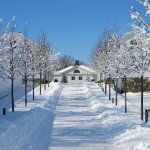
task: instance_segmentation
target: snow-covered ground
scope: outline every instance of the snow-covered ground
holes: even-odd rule
[[[107,149],[112,147],[108,144],[104,144],[102,143],[106,143],[107,139],[107,135],[105,135],[105,130],[103,130],[99,124],[99,120],[95,117],[98,115],[96,112],[91,111],[91,108],[90,103],[93,98],[93,96],[91,92],[90,94],[90,90],[85,84],[84,87],[81,83],[81,85],[69,85],[65,86],[61,94],[60,99],[57,110],[56,110],[55,114],[56,116],[54,122],[51,138],[50,150],[54,150],[79,149],[77,150],[82,149],[81,150],[85,148],[92,150],[100,149]]]
[[[34,103],[32,100],[32,92],[30,88],[28,94],[29,100],[27,108],[24,108],[24,104],[23,89],[16,91],[16,106],[15,108],[16,112],[12,113],[9,111],[6,116],[0,115],[0,150],[49,150],[77,150],[75,149],[82,150],[85,148],[91,150],[150,150],[150,124],[140,120],[140,93],[136,94],[128,93],[128,113],[124,114],[124,99],[122,95],[118,95],[118,106],[108,100],[108,94],[104,94],[97,84],[92,83],[88,83],[76,85],[71,85],[67,84],[63,85],[58,83],[51,83],[49,88],[45,91],[42,91],[42,96],[39,95],[39,87],[35,88],[36,98]],[[144,101],[145,107],[150,108],[150,94],[144,94]],[[7,109],[9,110],[8,103],[6,103],[7,99],[6,97],[4,101],[0,101],[0,109],[7,104]],[[112,97],[114,97],[115,93],[112,89]]]
[[[100,92],[100,95],[97,88],[93,88],[92,93],[97,96],[96,97],[94,101],[94,98],[91,102],[91,107],[94,112],[98,112],[97,118],[99,119],[100,126],[105,130],[109,131],[110,135],[108,138],[111,145],[115,147],[115,149],[119,149],[124,150],[124,149],[129,150],[149,150],[150,148],[150,122],[146,123],[141,121],[140,118],[140,93],[129,93],[127,94],[128,98],[128,112],[126,115],[124,112],[124,99],[122,95],[118,95],[118,106],[115,106],[115,104],[112,104],[108,99],[108,94],[105,95]],[[150,93],[144,93],[144,108],[150,108]],[[115,93],[116,92],[112,91],[112,97],[114,97]]]
[[[10,113],[11,109],[9,110],[7,115],[5,116],[0,115],[0,150],[27,150],[31,149],[36,150],[45,150],[49,146],[50,140],[50,135],[52,128],[53,123],[54,115],[53,113],[57,105],[59,99],[59,95],[63,87],[59,84],[55,83],[51,83],[49,89],[48,87],[46,91],[42,90],[42,96],[39,95],[39,88],[38,86],[35,90],[35,100],[33,103],[32,98],[32,91],[28,93],[28,107],[24,109],[24,97],[22,97],[23,93],[23,89],[18,90],[15,95],[19,98],[15,103],[16,107],[15,108],[15,112],[11,112]],[[3,102],[3,106],[4,104],[6,102]],[[4,99],[7,101],[7,98]]]

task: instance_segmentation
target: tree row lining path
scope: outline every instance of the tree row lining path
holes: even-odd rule
[[[96,83],[89,83],[74,85],[55,83],[53,81],[47,89],[42,91],[42,95],[39,95],[39,86],[35,90],[35,101],[32,100],[32,90],[28,94],[28,107],[24,108],[24,97],[20,96],[20,98],[15,101],[15,112],[8,111],[6,116],[0,116],[0,150],[82,150],[85,148],[88,150],[137,150],[150,150],[150,143],[149,139],[150,135],[150,122],[146,123],[143,123],[140,118],[140,110],[138,106],[139,102],[137,101],[139,96],[131,94],[132,102],[136,99],[136,106],[129,102],[128,103],[128,113],[124,114],[124,99],[122,95],[118,95],[118,106],[108,100],[108,94],[105,95],[97,85]],[[149,94],[145,94],[145,99],[147,99],[146,105],[149,104]],[[115,93],[112,89],[112,97],[116,96]],[[21,89],[15,95],[21,95]],[[10,99],[7,96],[5,102]]]
[[[55,118],[53,124],[53,128],[51,138],[50,150],[82,150],[85,148],[91,150],[108,150],[117,149],[112,147],[112,146],[108,141],[108,137],[110,137],[110,133],[107,129],[101,128],[99,119],[96,117],[99,113],[91,111],[91,107],[90,104],[92,99],[91,98],[92,95],[90,95],[88,90],[92,90],[95,86],[94,84],[93,86],[88,88],[87,86],[82,84],[83,85],[66,85],[63,90],[60,96],[58,107],[55,112]],[[99,96],[104,94],[98,90],[97,85],[96,87],[98,91],[96,93],[100,93]]]

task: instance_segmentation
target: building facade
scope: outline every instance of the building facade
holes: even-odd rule
[[[62,70],[56,72],[56,71],[54,72],[53,79],[54,82],[60,82],[74,84],[78,84],[83,83],[87,81],[97,81],[98,79],[98,73],[90,68],[86,66],[82,65],[78,65],[80,64],[72,66],[71,66]]]

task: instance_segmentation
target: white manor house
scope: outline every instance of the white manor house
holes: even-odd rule
[[[98,79],[98,73],[94,70],[86,66],[82,65],[79,64],[79,60],[76,60],[74,65],[66,68],[62,70],[58,71],[55,71],[53,75],[53,81],[58,82],[68,83],[73,84],[78,84],[83,83],[87,81],[97,81]]]

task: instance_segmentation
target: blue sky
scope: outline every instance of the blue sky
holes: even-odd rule
[[[17,28],[20,32],[24,30],[25,22],[28,22],[28,37],[34,40],[37,40],[38,34],[43,31],[47,34],[49,39],[52,43],[57,52],[61,51],[61,54],[67,54],[72,56],[77,59],[87,62],[89,57],[90,51],[94,48],[104,29],[108,27],[117,25],[122,33],[129,30],[128,23],[131,22],[130,15],[130,7],[137,4],[136,0],[1,0],[0,5],[0,18],[1,16],[6,24],[12,17],[12,16],[16,16]]]

